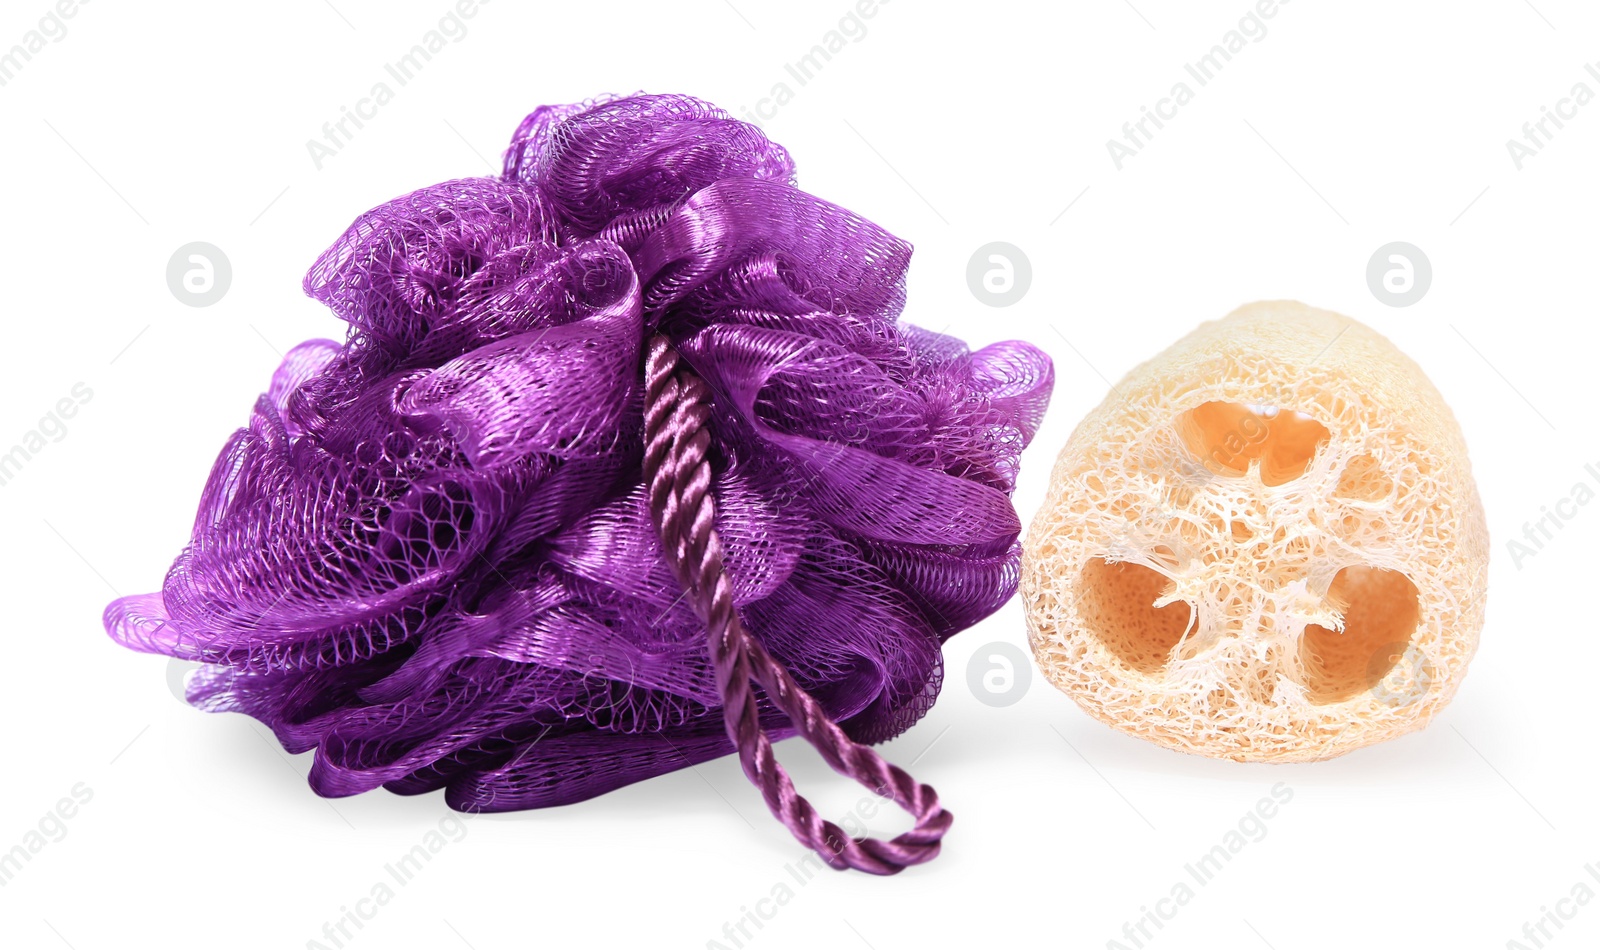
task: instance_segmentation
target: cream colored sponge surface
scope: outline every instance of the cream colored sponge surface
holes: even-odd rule
[[[1123,731],[1184,751],[1239,760],[1301,761],[1327,758],[1419,728],[1451,699],[1475,651],[1485,609],[1489,537],[1461,433],[1450,411],[1420,368],[1383,337],[1351,319],[1290,301],[1251,304],[1201,327],[1131,373],[1079,425],[1057,458],[1047,499],[1031,525],[1024,550],[1022,588],[1033,655],[1046,676],[1097,718]]]

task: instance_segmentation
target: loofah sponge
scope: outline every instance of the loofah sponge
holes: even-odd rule
[[[1489,537],[1462,436],[1450,411],[1418,366],[1380,335],[1351,319],[1293,302],[1255,303],[1198,329],[1131,373],[1076,429],[1056,461],[1047,500],[1034,519],[1024,549],[1022,586],[1033,653],[1046,676],[1097,718],[1121,730],[1182,751],[1246,761],[1305,761],[1331,757],[1420,728],[1451,699],[1475,651],[1485,609]]]

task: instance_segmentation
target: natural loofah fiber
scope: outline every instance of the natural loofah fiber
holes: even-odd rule
[[[1131,373],[1081,422],[1057,458],[1047,499],[1032,523],[1024,548],[1022,588],[1033,655],[1048,678],[1102,722],[1173,749],[1243,761],[1302,761],[1328,758],[1420,728],[1451,699],[1475,651],[1485,611],[1489,537],[1462,436],[1448,407],[1417,365],[1379,334],[1346,317],[1293,302],[1256,303],[1201,327]]]

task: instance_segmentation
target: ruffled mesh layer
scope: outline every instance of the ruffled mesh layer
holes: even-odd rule
[[[702,626],[665,561],[641,483],[642,340],[662,332],[713,390],[713,494],[736,604],[747,626],[855,739],[875,743],[900,733],[928,711],[940,688],[942,640],[996,610],[1017,586],[1019,522],[1009,502],[1020,455],[1044,412],[1053,374],[1047,358],[1026,344],[1002,343],[971,353],[958,341],[897,323],[911,247],[866,220],[793,188],[790,156],[753,127],[690,97],[640,96],[537,110],[516,131],[501,177],[444,182],[364,213],[310,269],[305,288],[350,326],[345,342],[311,341],[290,351],[244,426],[225,444],[203,493],[192,536],[158,593],[125,598],[107,608],[106,629],[125,646],[201,662],[187,689],[195,706],[255,716],[292,752],[316,750],[310,783],[322,795],[350,795],[382,785],[403,795],[443,788],[453,808],[497,810],[564,804],[730,752]],[[792,730],[763,700],[762,719],[775,738]]]

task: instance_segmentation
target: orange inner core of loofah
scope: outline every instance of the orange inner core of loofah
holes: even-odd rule
[[[1178,430],[1186,446],[1215,474],[1234,477],[1246,475],[1253,464],[1259,464],[1261,481],[1267,486],[1285,485],[1305,472],[1319,445],[1329,439],[1330,433],[1325,427],[1305,414],[1273,407],[1214,401],[1205,403],[1180,415],[1177,421]]]
[[[1340,609],[1344,622],[1343,633],[1315,624],[1308,625],[1301,641],[1301,658],[1308,677],[1306,685],[1311,701],[1322,704],[1344,701],[1377,685],[1404,656],[1419,620],[1419,595],[1415,586],[1403,573],[1366,566],[1350,566],[1338,572],[1330,588],[1328,599]]]
[[[1365,566],[1350,566],[1337,573],[1327,597],[1344,618],[1343,632],[1315,624],[1307,625],[1299,647],[1310,701],[1319,704],[1341,702],[1378,685],[1404,656],[1419,619],[1418,590],[1403,573]],[[1158,572],[1138,564],[1094,558],[1084,567],[1078,588],[1080,613],[1088,631],[1127,666],[1145,674],[1160,673],[1192,624],[1192,610],[1184,600],[1157,607],[1153,604],[1171,589],[1171,582]]]
[[[1159,608],[1152,605],[1172,584],[1164,575],[1141,565],[1127,562],[1110,563],[1096,557],[1085,565],[1078,588],[1080,595],[1079,610],[1088,630],[1125,664],[1144,673],[1155,673],[1164,667],[1172,650],[1180,641],[1190,625],[1192,611],[1186,602],[1178,601]]]

